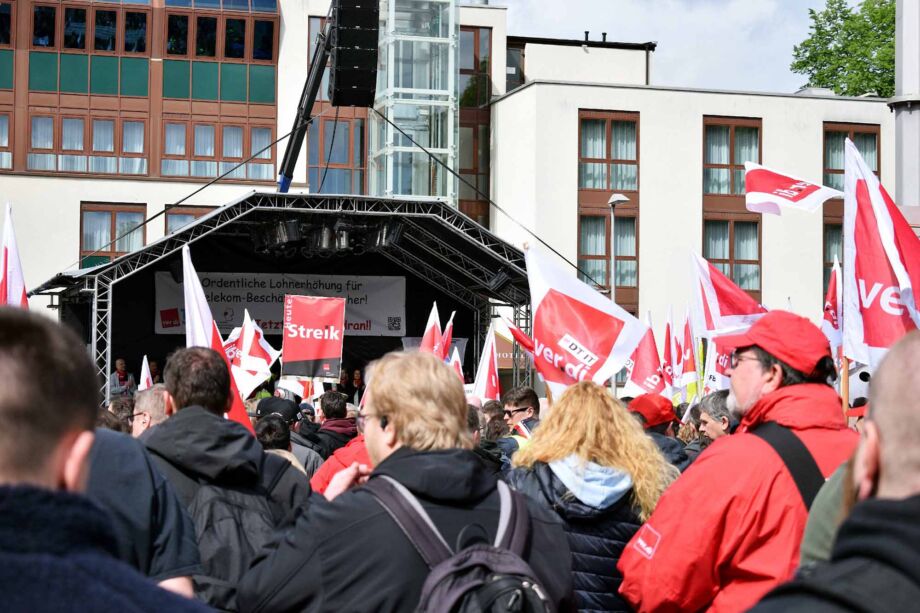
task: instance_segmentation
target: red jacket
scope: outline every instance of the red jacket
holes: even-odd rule
[[[839,396],[828,385],[800,384],[778,389],[759,400],[743,418],[737,434],[717,439],[662,496],[654,512],[626,547],[617,567],[625,577],[619,591],[639,611],[695,611],[709,607],[714,611],[744,611],[758,601],[766,592],[792,576],[798,564],[799,547],[808,514],[794,481],[777,453],[763,439],[745,432],[766,421],[774,421],[793,430],[810,451],[826,479],[853,452],[859,437],[846,427]]]
[[[348,442],[345,446],[338,449],[324,462],[311,478],[310,485],[312,490],[321,494],[323,493],[331,480],[338,472],[348,467],[355,462],[369,466],[372,466],[364,441],[364,435],[360,434]]]

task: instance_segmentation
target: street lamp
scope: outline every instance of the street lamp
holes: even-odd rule
[[[610,283],[610,299],[615,302],[615,241],[614,237],[615,209],[618,204],[628,202],[629,198],[620,193],[612,193],[608,201],[610,208],[611,215],[610,234],[610,271],[609,275]]]

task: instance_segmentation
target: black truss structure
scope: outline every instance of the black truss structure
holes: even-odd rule
[[[229,232],[230,226],[275,219],[272,213],[361,221],[375,220],[382,224],[395,221],[403,225],[398,239],[376,252],[472,309],[479,336],[473,339],[474,357],[478,363],[485,331],[496,307],[511,308],[515,324],[527,332],[530,327],[530,301],[523,252],[504,241],[459,211],[440,201],[430,200],[387,199],[361,196],[284,194],[254,192],[205,215],[179,230],[136,251],[94,268],[60,273],[31,293],[57,297],[61,304],[71,301],[85,301],[87,294],[91,295],[90,333],[91,354],[102,380],[106,381],[112,366],[111,348],[113,293],[119,282],[215,232]],[[515,343],[514,375],[515,385],[529,385],[532,381],[532,367]],[[109,399],[108,384],[103,389],[104,398]]]

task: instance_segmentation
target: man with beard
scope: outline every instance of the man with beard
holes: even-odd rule
[[[814,323],[788,312],[771,310],[744,333],[719,339],[732,348],[728,408],[741,423],[734,435],[718,438],[665,494],[646,524],[637,532],[617,565],[625,577],[619,592],[638,610],[696,610],[731,611],[746,610],[769,590],[792,577],[798,563],[799,547],[811,502],[824,480],[852,453],[858,438],[845,424],[839,397],[828,382],[836,377],[828,341]]]

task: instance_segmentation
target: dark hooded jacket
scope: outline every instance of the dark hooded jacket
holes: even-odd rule
[[[201,483],[238,488],[267,488],[275,479],[280,470],[284,472],[269,493],[269,500],[278,521],[309,497],[309,484],[304,474],[292,468],[288,461],[278,456],[265,453],[255,437],[240,424],[220,417],[199,406],[192,406],[183,409],[153,429],[145,442],[162,472],[170,482],[187,509]]]
[[[646,432],[654,441],[661,451],[667,461],[683,472],[689,467],[691,461],[686,452],[684,445],[680,440],[647,430]]]
[[[773,590],[752,610],[761,613],[793,611],[825,613],[862,612],[897,612],[915,610],[920,600],[920,524],[916,521],[920,513],[920,495],[901,500],[867,500],[856,505],[838,533],[830,561],[808,568],[793,580]]]
[[[332,502],[311,502],[288,530],[256,559],[238,586],[240,611],[411,611],[416,607],[429,569],[412,544],[371,493],[359,487],[342,494]],[[455,548],[460,532],[468,525],[479,524],[493,540],[498,523],[500,505],[496,482],[472,452],[458,449],[420,452],[401,447],[377,466],[373,475],[387,475],[407,487],[418,499],[448,543]],[[556,606],[563,611],[570,607],[571,580],[568,546],[557,517],[528,500],[531,523],[529,543],[524,556]]]
[[[303,437],[309,447],[316,451],[324,460],[328,459],[336,450],[346,445],[349,441],[357,436],[356,420],[352,418],[335,418],[325,420],[316,432],[307,433]]]
[[[472,450],[484,465],[489,474],[497,478],[501,478],[506,464],[503,454],[495,441],[481,440],[479,445]]]
[[[530,468],[514,468],[507,476],[509,485],[558,515],[564,523],[572,556],[572,572],[577,606],[580,611],[631,611],[630,607],[619,597],[618,590],[623,578],[615,567],[625,546],[640,527],[641,522],[632,503],[632,481],[629,475],[618,470],[588,462],[583,464],[575,455],[549,465],[538,461]]]
[[[202,604],[165,591],[119,559],[116,541],[104,512],[87,498],[66,492],[55,492],[28,486],[1,486],[0,491],[0,602],[4,611],[34,613],[72,611],[89,611],[111,613],[208,611]]]

